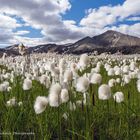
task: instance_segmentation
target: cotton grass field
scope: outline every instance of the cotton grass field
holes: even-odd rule
[[[98,56],[84,54],[80,56],[51,54],[36,54],[13,57],[7,57],[4,55],[0,60],[0,139],[5,140],[84,140],[140,140],[140,56],[107,55],[103,54]]]

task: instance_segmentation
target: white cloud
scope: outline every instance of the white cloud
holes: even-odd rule
[[[136,36],[136,37],[140,37],[140,23],[137,23],[132,25],[122,24],[117,27],[118,26],[113,26],[109,28],[110,27],[105,28],[105,30],[109,30],[109,29],[118,31],[126,34]]]
[[[0,29],[0,43],[5,43],[14,37],[12,37],[13,35],[13,34],[11,30],[7,29],[6,30],[4,29]]]
[[[71,8],[71,5],[68,0],[54,0],[56,1],[48,0],[34,0],[30,1],[26,0],[22,0],[20,3],[19,0],[10,1],[12,0],[0,0],[1,5],[0,6],[0,11],[7,14],[11,15],[15,15],[21,17],[26,23],[26,25],[29,25],[33,27],[34,28],[43,30],[42,31],[42,33],[46,36],[43,38],[43,42],[46,38],[46,42],[55,42],[59,41],[61,42],[65,40],[69,40],[78,39],[81,37],[83,37],[83,35],[80,30],[76,30],[76,31],[70,28],[66,25],[62,19],[62,15],[60,14],[65,14],[65,12]]]
[[[0,13],[0,28],[13,29],[17,27],[20,27],[20,23],[19,25],[16,20],[13,18],[11,18],[11,17]]]
[[[25,30],[21,30],[14,33],[17,35],[24,35],[30,33],[30,31]]]
[[[12,40],[13,44],[22,43],[28,46],[34,46],[39,44],[43,44],[44,43],[42,39],[43,38],[34,38],[24,37],[18,36],[14,36],[14,39]]]
[[[87,15],[81,20],[80,25],[84,26],[88,26],[98,28],[102,28],[109,25],[113,25],[114,23],[118,21],[118,18],[121,22],[125,18],[129,16],[133,16],[140,15],[140,10],[139,6],[140,4],[140,0],[126,0],[122,5],[112,6],[111,5],[107,6],[103,6],[98,9],[91,9],[91,8],[87,10],[86,9],[86,13]]]
[[[113,24],[116,20],[116,17],[110,13],[108,12],[104,12],[104,10],[100,9],[102,10],[98,9],[100,10],[93,9],[92,12],[89,13],[89,15],[81,20],[80,25],[84,26],[88,26],[96,28],[99,28],[104,27],[104,26]],[[106,8],[105,6],[104,8]]]
[[[130,17],[125,20],[129,21],[140,21],[140,17]]]
[[[56,1],[48,0],[33,0],[31,1],[27,0],[23,0],[19,2],[19,0],[13,0],[15,1],[7,0],[0,0],[1,5],[0,6],[0,11],[12,15],[16,15],[22,17],[24,21],[31,25],[32,26],[36,28],[40,28],[41,29],[47,26],[48,24],[49,26],[53,24],[55,25],[58,24],[58,25],[62,24],[61,22],[61,18],[60,14],[64,14],[67,10],[69,10],[71,6],[68,0],[54,0]]]
[[[96,9],[89,8],[85,11],[86,15],[81,20],[78,24],[73,20],[63,20],[63,14],[67,14],[67,11],[71,9],[71,5],[70,0],[23,0],[19,2],[19,0],[0,0],[0,20],[3,22],[0,22],[0,28],[2,32],[0,32],[0,43],[15,43],[22,42],[29,45],[36,45],[42,43],[46,43],[55,42],[59,44],[70,42],[73,42],[83,37],[88,36],[93,36],[102,33],[108,29],[112,29],[131,34],[132,35],[139,36],[139,24],[135,24],[130,26],[123,24],[123,20],[129,20],[133,21],[139,20],[140,10],[139,6],[140,4],[140,0],[127,0],[121,5],[112,6],[110,5],[106,6],[102,6]],[[41,29],[41,34],[45,37],[39,38],[31,38],[21,36],[30,33],[24,29],[24,31],[18,31],[14,34],[13,29],[21,26],[31,26],[32,28]],[[26,23],[18,23],[18,20],[14,16],[20,17]],[[122,22],[120,26],[114,26],[117,21]]]

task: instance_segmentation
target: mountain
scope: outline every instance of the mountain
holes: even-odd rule
[[[140,53],[140,38],[124,34],[121,33],[116,31],[110,30],[109,30],[105,32],[104,33],[97,36],[91,37],[86,37],[80,40],[69,46],[69,50],[67,50],[67,53],[79,54],[87,52],[88,53],[96,51],[98,51],[99,54],[105,52],[117,53],[118,51],[122,53],[127,54]]]
[[[140,45],[140,38],[135,37],[128,35],[122,34],[122,33],[110,30],[108,30],[108,31],[100,35],[96,36],[93,37],[94,42],[97,46],[98,45],[106,47],[115,47],[130,46],[128,47]]]
[[[92,37],[90,37],[88,36],[82,39],[81,39],[74,43],[64,44],[65,45],[51,44],[47,44],[39,45],[32,47],[31,46],[28,50],[28,53],[42,53],[53,52],[63,54],[78,54],[87,53],[91,53],[95,51],[99,54],[106,52],[114,53],[118,53],[119,52],[125,54],[131,54],[140,53],[140,38],[124,34],[116,31],[110,30],[108,30],[102,34]],[[6,47],[7,48],[1,49],[0,50],[0,55],[4,52],[8,54],[9,55],[18,55],[18,44],[15,45]]]

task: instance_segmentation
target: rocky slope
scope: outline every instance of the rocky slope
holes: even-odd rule
[[[41,53],[54,52],[62,54],[68,54],[72,53],[72,54],[91,53],[97,51],[99,54],[102,53],[106,52],[115,53],[119,52],[125,54],[129,54],[140,53],[140,38],[123,34],[122,33],[110,30],[108,30],[108,31],[104,33],[97,36],[91,37],[86,37],[74,43],[70,44],[63,45],[51,44],[45,44],[32,47],[31,46],[28,50],[29,53]],[[18,55],[18,45],[14,45],[12,46],[8,46],[8,47],[4,49],[0,49],[0,53],[1,55],[4,51],[5,52],[9,55]]]

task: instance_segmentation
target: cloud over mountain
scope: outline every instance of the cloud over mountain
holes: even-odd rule
[[[122,4],[112,5],[108,5],[97,7],[86,9],[85,17],[84,15],[79,22],[74,20],[72,16],[70,20],[63,17],[72,10],[73,3],[69,0],[31,0],[33,1],[25,0],[20,1],[18,0],[0,0],[0,31],[1,29],[0,36],[0,44],[8,43],[13,44],[20,42],[22,42],[28,45],[34,45],[36,44],[53,42],[61,44],[64,43],[73,42],[85,36],[97,35],[109,29],[113,29],[117,31],[121,31],[121,32],[140,37],[140,25],[139,21],[140,11],[139,4],[140,6],[140,1],[138,0],[132,1],[134,0],[125,0]],[[37,30],[39,35],[35,37],[32,37],[32,30]],[[127,21],[134,21],[130,25]],[[80,1],[79,4],[80,7]]]

